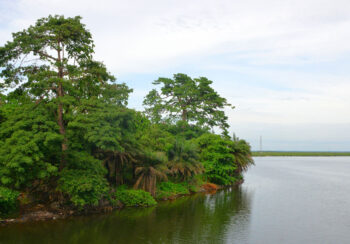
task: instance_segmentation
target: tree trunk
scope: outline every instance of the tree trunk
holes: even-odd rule
[[[57,121],[59,126],[59,131],[62,136],[63,136],[63,140],[61,145],[62,153],[61,157],[60,168],[59,166],[60,171],[65,167],[66,163],[66,152],[68,148],[66,134],[64,123],[63,114],[63,106],[61,102],[59,102],[58,107],[58,117]],[[60,84],[59,87],[58,97],[63,97],[63,93],[62,84]]]
[[[184,109],[182,111],[182,120],[183,122],[187,122],[187,111],[188,110]]]
[[[60,172],[66,165],[66,152],[68,148],[68,144],[64,122],[63,113],[63,105],[61,101],[59,101],[58,108],[58,116],[57,120],[59,127],[59,131],[62,136],[63,136],[63,140],[61,146],[62,153],[61,156],[61,161],[59,167]],[[58,43],[59,47],[58,52],[58,61],[59,65],[58,70],[58,77],[63,80],[63,74],[62,61],[61,56],[60,43]],[[58,88],[57,97],[60,98],[64,97],[64,93],[62,84],[61,80],[58,85]]]
[[[186,126],[187,120],[187,111],[184,107],[182,110],[182,117],[181,115],[182,119],[183,122],[181,128],[182,126],[182,131],[184,131]]]

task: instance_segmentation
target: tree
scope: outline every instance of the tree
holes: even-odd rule
[[[230,185],[234,183],[242,177],[241,173],[249,168],[248,167],[254,164],[251,154],[250,146],[246,141],[237,139],[233,141],[225,137],[213,134],[205,134],[194,140],[200,148],[200,157],[205,169],[205,174],[211,182],[221,185]]]
[[[235,158],[233,154],[234,152],[232,148],[232,141],[223,138],[219,135],[211,134],[204,134],[195,140],[201,151],[200,156],[201,161],[205,169],[205,175],[210,182],[221,185],[230,185],[234,183],[237,179],[237,166],[235,163]]]
[[[235,162],[237,166],[237,171],[240,175],[243,171],[247,171],[250,166],[254,165],[254,160],[253,160],[250,146],[245,140],[239,139],[237,137],[237,139],[233,141],[232,147],[234,150],[233,154],[235,158]]]
[[[198,150],[196,146],[193,142],[177,139],[170,149],[168,151],[168,158],[169,160],[168,165],[170,174],[174,175],[175,177],[179,177],[181,181],[187,180],[197,174],[204,173],[203,167],[199,160]]]
[[[167,180],[166,174],[168,170],[165,164],[167,160],[165,155],[161,152],[153,152],[145,151],[141,157],[139,162],[141,163],[135,170],[135,174],[137,179],[134,185],[134,189],[142,189],[151,193],[152,196],[155,196],[156,191],[157,179],[162,180]]]
[[[55,117],[59,128],[59,132],[63,138],[61,145],[61,160],[59,167],[61,171],[66,166],[66,156],[69,144],[66,132],[66,128],[68,123],[67,116],[70,113],[74,113],[75,107],[81,99],[87,99],[93,97],[99,97],[104,92],[108,92],[108,89],[117,89],[107,81],[114,82],[115,78],[109,74],[103,64],[92,59],[94,44],[90,33],[81,22],[81,17],[67,18],[63,16],[50,16],[38,20],[35,25],[24,30],[13,34],[13,40],[6,43],[5,47],[0,47],[0,66],[2,69],[0,75],[4,80],[2,86],[4,90],[9,92],[15,87],[14,93],[18,95],[27,94],[37,103],[53,103],[56,107]]]
[[[226,106],[231,107],[225,98],[222,97],[211,87],[212,81],[204,77],[196,78],[194,79],[184,74],[179,73],[174,75],[173,79],[167,78],[160,78],[153,82],[154,85],[161,85],[160,92],[155,89],[151,90],[145,98],[143,103],[146,108],[145,111],[147,115],[153,122],[158,123],[162,121],[175,122],[180,120],[186,123],[194,123],[202,127],[207,127],[212,128],[218,126],[226,133],[228,128],[227,119],[228,119],[223,110]]]
[[[148,121],[142,113],[114,104],[107,104],[104,102],[95,102],[91,104],[81,104],[78,108],[86,113],[79,112],[69,124],[68,128],[74,141],[71,148],[77,151],[83,150],[90,152],[94,156],[102,161],[105,166],[108,170],[108,177],[111,183],[118,185],[124,183],[124,178],[123,171],[125,167],[132,168],[136,161],[135,157],[141,150],[141,146],[138,140],[143,130],[142,125],[144,119],[146,124]]]
[[[63,138],[59,133],[59,129],[57,123],[52,119],[54,111],[50,109],[42,104],[38,104],[26,103],[18,104],[18,102],[10,102],[0,107],[0,113],[2,112],[5,118],[4,122],[0,124],[0,184],[18,189],[24,186],[31,187],[34,180],[42,180],[56,173],[58,169],[56,163],[59,159],[59,149]]]

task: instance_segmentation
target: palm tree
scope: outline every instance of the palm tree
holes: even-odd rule
[[[140,145],[133,141],[128,141],[124,140],[122,146],[119,150],[109,150],[97,149],[95,153],[96,157],[102,160],[104,167],[108,170],[107,178],[110,182],[115,184],[116,186],[120,185],[125,184],[123,171],[126,167],[130,167],[134,171],[137,160],[137,156],[142,153],[140,149]]]
[[[167,168],[165,165],[166,160],[166,156],[161,152],[153,152],[149,151],[144,153],[141,157],[139,162],[143,163],[135,168],[135,174],[137,179],[134,185],[134,189],[142,189],[151,193],[152,196],[155,196],[157,180],[167,180]]]
[[[117,186],[126,183],[124,182],[123,173],[123,168],[127,166],[125,165],[132,165],[137,162],[136,161],[135,157],[131,152],[109,151],[104,151],[103,154],[103,164],[107,170],[108,172],[108,178],[110,182],[114,182]]]
[[[235,158],[235,162],[237,166],[237,173],[241,174],[240,173],[247,170],[251,165],[254,165],[254,161],[252,157],[252,154],[250,149],[250,145],[244,140],[238,139],[240,140],[234,140],[233,147],[233,154]]]
[[[169,161],[168,164],[169,169],[169,173],[175,176],[180,176],[180,180],[183,181],[197,174],[203,173],[204,170],[202,164],[198,160],[199,156],[198,155],[198,150],[195,144],[182,140],[176,140],[173,146],[168,152]]]

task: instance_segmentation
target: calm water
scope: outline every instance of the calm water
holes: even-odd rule
[[[266,157],[255,159],[256,165],[246,175],[246,180],[243,185],[235,189],[222,191],[214,195],[198,194],[190,197],[186,197],[170,202],[164,202],[153,208],[137,209],[127,209],[104,215],[84,217],[78,217],[66,220],[14,225],[0,228],[0,243],[130,243],[261,243],[265,244],[282,243],[350,243],[350,157]]]

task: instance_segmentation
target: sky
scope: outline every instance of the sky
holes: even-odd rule
[[[95,59],[104,62],[111,73],[115,75],[119,82],[124,82],[135,90],[130,97],[129,106],[141,110],[143,98],[153,87],[152,82],[159,77],[171,77],[176,73],[185,73],[193,77],[205,76],[213,81],[213,87],[232,104],[237,108],[226,111],[229,118],[230,132],[248,141],[254,150],[260,150],[259,138],[262,137],[262,150],[333,151],[350,151],[350,1],[346,0],[204,0],[93,0],[0,0],[0,45],[11,39],[11,33],[22,30],[32,24],[39,18],[57,14],[69,17],[79,15],[83,17],[82,21],[91,32],[95,43]]]

